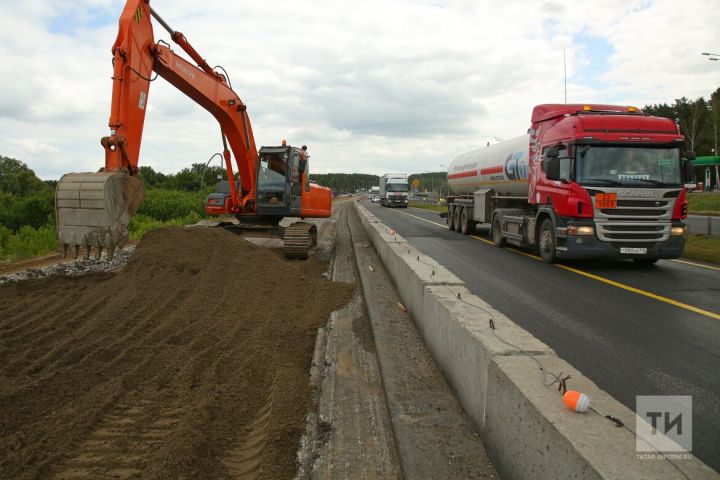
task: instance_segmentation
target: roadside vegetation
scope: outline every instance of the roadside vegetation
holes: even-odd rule
[[[684,258],[694,259],[713,263],[720,264],[720,236],[711,236],[705,235],[689,234],[686,239]]]
[[[409,201],[408,206],[411,207],[424,209],[433,211],[438,212],[444,212],[447,210],[447,206],[443,203],[439,205],[435,205],[427,203],[416,201]]]
[[[16,260],[46,254],[57,249],[54,191],[57,181],[43,181],[36,176],[34,171],[18,160],[0,156],[0,261]],[[155,171],[150,167],[140,167],[140,176],[146,185],[145,200],[129,225],[130,239],[139,239],[150,230],[167,225],[183,225],[195,223],[205,216],[203,202],[208,193],[213,192],[218,174],[224,178],[225,170],[219,167],[205,168],[205,164],[194,164],[174,175],[166,175]]]
[[[720,192],[698,192],[687,195],[688,205],[689,214],[709,214],[720,215]]]

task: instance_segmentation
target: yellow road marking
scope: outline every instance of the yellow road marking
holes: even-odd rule
[[[506,249],[514,252],[527,257],[540,261],[542,261],[542,258],[536,255],[535,255],[521,251],[511,247],[506,247]]]
[[[494,242],[482,237],[474,235],[471,235],[472,238],[479,240],[490,245],[494,245]]]
[[[685,304],[669,298],[658,295],[605,278],[561,264],[553,264],[557,267],[586,277],[638,294],[682,308],[715,319],[720,320],[720,314],[718,314]]]
[[[720,271],[720,268],[712,266],[695,263],[682,260],[672,259],[671,260],[671,261],[684,264],[713,270]]]
[[[715,319],[720,320],[720,314],[718,314],[705,310],[659,295],[649,292],[587,272],[570,267],[566,265],[558,264],[553,264],[555,267],[602,282],[615,287],[641,295],[684,309]],[[540,257],[510,247],[506,247],[506,249],[527,257],[540,261]],[[446,225],[443,225],[406,212],[398,212],[444,228],[450,228]],[[474,235],[469,236],[488,244],[494,245],[493,241]],[[674,260],[681,263],[687,263],[698,266],[706,266],[678,260]],[[708,268],[717,269],[716,267],[706,267]]]

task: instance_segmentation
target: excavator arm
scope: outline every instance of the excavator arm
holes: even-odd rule
[[[154,75],[162,77],[212,114],[220,124],[225,164],[231,191],[231,211],[236,214],[253,215],[255,199],[255,174],[258,163],[258,155],[246,106],[232,89],[226,77],[212,69],[190,44],[182,33],[173,30],[149,5],[149,0],[128,0],[120,17],[118,35],[112,50],[114,67],[111,111],[109,123],[110,135],[100,139],[105,151],[105,167],[96,173],[74,173],[63,176],[58,184],[56,195],[58,238],[66,253],[69,247],[75,257],[79,247],[84,247],[86,258],[92,246],[98,258],[103,247],[111,258],[116,247],[122,247],[128,238],[127,225],[144,198],[143,184],[138,178],[138,161],[150,87]],[[194,65],[172,51],[167,43],[153,39],[152,16],[170,33],[171,37],[199,66]],[[235,187],[233,166],[228,143],[239,175],[239,190]]]

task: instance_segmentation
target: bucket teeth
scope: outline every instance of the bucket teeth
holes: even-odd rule
[[[95,260],[99,260],[101,256],[102,247],[101,247],[99,239],[99,235],[97,233],[93,233],[92,236],[92,244],[94,251],[94,256]]]
[[[62,248],[63,256],[67,257],[69,252],[73,259],[77,259],[81,252],[84,259],[89,259],[92,253],[95,260],[101,260],[103,249],[106,253],[106,259],[109,261],[113,259],[116,251],[122,247],[112,241],[112,237],[109,231],[104,233],[101,231],[84,234],[78,242],[73,234],[69,242],[62,241]]]
[[[114,256],[115,246],[112,240],[110,233],[108,232],[105,236],[105,243],[107,260],[109,261],[113,259]]]
[[[138,178],[121,172],[97,172],[95,173],[74,173],[64,175],[58,183],[55,194],[58,239],[64,254],[71,253],[75,259],[82,250],[83,259],[89,259],[92,249],[96,260],[101,258],[102,250],[106,249],[106,259],[111,260],[117,250],[122,249],[128,239],[128,225],[144,197],[144,185]]]
[[[88,261],[90,254],[90,243],[88,237],[87,239],[87,235],[83,235],[81,242],[81,244],[83,248],[83,258]]]

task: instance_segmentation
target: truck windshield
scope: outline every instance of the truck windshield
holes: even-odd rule
[[[408,184],[406,183],[387,183],[386,187],[387,191],[394,192],[407,192],[408,190]]]
[[[677,186],[681,184],[680,165],[680,156],[678,148],[657,148],[616,146],[612,147],[579,145],[576,150],[576,182],[585,185],[664,186]]]

